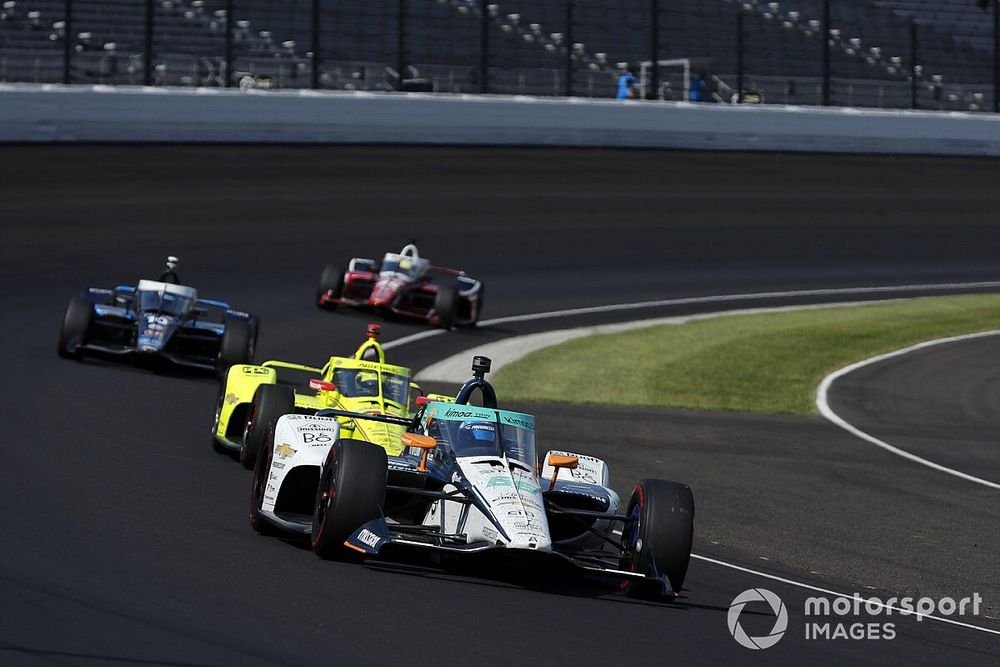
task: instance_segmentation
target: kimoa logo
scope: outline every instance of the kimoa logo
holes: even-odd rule
[[[489,418],[488,412],[486,415],[478,411],[454,409],[449,409],[445,412],[445,416],[452,417],[482,417]]]
[[[788,622],[788,616],[787,609],[782,600],[774,593],[766,589],[757,588],[746,590],[734,598],[729,609],[727,618],[729,630],[734,639],[743,647],[755,650],[770,648],[780,641],[787,628]],[[743,609],[749,602],[765,602],[770,605],[772,611],[776,617],[775,622],[770,632],[766,635],[758,637],[749,637],[740,624],[739,619]]]

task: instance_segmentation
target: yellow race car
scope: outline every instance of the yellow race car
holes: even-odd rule
[[[213,448],[220,452],[237,453],[243,466],[252,470],[260,445],[279,416],[293,413],[307,415],[329,408],[359,413],[409,417],[413,411],[410,401],[411,393],[420,393],[419,387],[411,382],[411,370],[386,363],[384,351],[378,341],[380,325],[369,324],[366,338],[352,357],[333,357],[321,368],[270,359],[259,365],[237,364],[230,368],[220,387],[213,428]],[[357,438],[383,446],[389,455],[397,455],[404,449],[399,438],[406,428],[395,424],[345,419],[340,421],[342,437]],[[287,378],[278,379],[277,369],[319,375],[308,380],[309,392],[297,391]],[[315,439],[317,445],[325,444],[326,433],[305,434],[306,440]]]

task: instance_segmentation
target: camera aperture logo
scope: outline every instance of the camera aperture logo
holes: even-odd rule
[[[804,639],[812,640],[893,640],[897,635],[893,616],[915,616],[918,622],[928,617],[940,620],[955,615],[979,615],[983,597],[977,592],[972,595],[958,599],[946,597],[937,600],[927,597],[892,597],[885,601],[872,597],[863,597],[857,592],[851,596],[832,593],[827,597],[808,597],[804,603]],[[770,648],[779,642],[788,629],[788,611],[780,597],[766,588],[753,588],[740,593],[731,603],[727,617],[730,634],[743,647],[754,650]],[[740,617],[746,604],[764,601],[769,606],[776,619],[771,630],[763,636],[749,636],[740,623]]]
[[[756,650],[769,648],[778,643],[785,633],[788,625],[788,610],[779,596],[769,590],[760,588],[746,590],[739,594],[733,601],[729,609],[727,619],[730,632],[734,639],[742,646],[746,648]],[[767,635],[756,637],[749,637],[741,625],[739,619],[744,607],[750,602],[766,602],[770,607],[776,618],[773,627]]]

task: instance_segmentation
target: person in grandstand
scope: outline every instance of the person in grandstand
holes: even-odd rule
[[[708,75],[704,73],[700,73],[691,75],[690,80],[689,101],[694,102],[705,102],[710,101],[708,86],[709,82]]]
[[[622,100],[627,99],[638,99],[637,80],[633,73],[632,69],[624,69],[618,79],[618,89],[616,99]]]

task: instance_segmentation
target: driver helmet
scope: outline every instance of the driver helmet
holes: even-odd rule
[[[496,440],[496,423],[485,420],[466,420],[460,424],[457,434],[457,441],[458,447],[462,453],[466,453],[471,449],[479,448],[486,452],[491,452],[495,450],[494,444]]]
[[[368,395],[378,395],[378,373],[373,371],[359,371],[355,377],[355,384],[358,391],[363,394]]]

